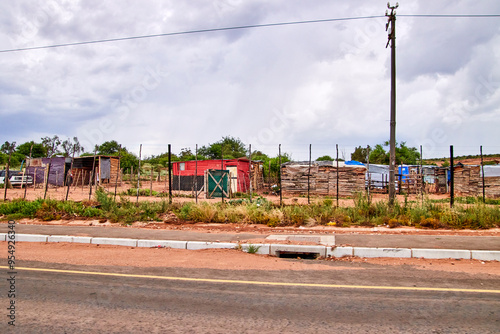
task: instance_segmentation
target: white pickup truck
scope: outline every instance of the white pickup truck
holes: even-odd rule
[[[21,171],[9,171],[9,180],[12,186],[17,186],[32,185],[33,183],[33,177],[30,175],[24,175],[24,179]],[[0,184],[4,184],[5,177],[6,171],[1,169],[0,174]]]

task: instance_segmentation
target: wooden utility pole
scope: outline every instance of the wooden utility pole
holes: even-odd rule
[[[7,192],[8,186],[10,183],[9,169],[10,169],[11,158],[12,152],[15,147],[15,142],[11,143],[13,144],[9,144],[9,154],[8,161],[6,167],[4,179],[4,201],[6,200],[7,196]]]
[[[310,144],[309,147],[309,164],[307,178],[307,192],[308,204],[310,204],[310,185],[311,167],[311,152],[312,144]]]
[[[251,144],[249,144],[249,196],[250,204],[252,201],[252,164],[252,155]]]
[[[336,144],[336,169],[337,167],[336,174],[336,200],[337,208],[339,205],[339,155],[338,144]]]
[[[75,152],[75,143],[73,146],[72,158],[70,166],[70,169],[66,175],[66,180],[67,190],[65,200],[66,202],[68,199],[69,193],[71,184],[72,184],[73,179],[71,174],[72,174],[73,165]]]
[[[141,160],[142,148],[142,144],[140,144],[139,160],[138,171],[137,187],[136,198],[136,203],[138,203],[139,194],[140,182],[140,176]]]
[[[386,47],[390,44],[391,46],[391,99],[390,122],[390,155],[389,178],[389,205],[394,205],[396,192],[395,191],[395,175],[396,159],[395,155],[396,137],[396,14],[395,9],[399,6],[397,2],[395,6],[390,6],[390,3],[387,4],[389,10],[391,10],[389,14],[386,10],[386,15],[388,18],[388,22],[386,25],[386,32],[388,29],[388,40]]]
[[[198,144],[196,144],[195,149],[195,199],[196,205],[198,202],[198,182],[197,184],[198,176],[198,157],[197,159],[198,151]]]
[[[424,194],[424,180],[423,163],[423,156],[422,145],[420,145],[420,174],[421,190],[421,194],[422,204],[423,206]]]
[[[485,203],[485,183],[484,166],[483,155],[482,144],[480,147],[481,162],[481,166],[482,182],[482,191],[483,203]]]
[[[171,205],[172,201],[172,173],[171,154],[171,144],[168,144],[168,169],[169,195],[169,202]]]
[[[281,165],[282,161],[281,156],[281,144],[279,144],[279,164],[278,168],[279,182],[280,202],[280,206],[283,206],[282,191],[281,171]]]
[[[370,195],[371,179],[371,175],[369,171],[370,166],[370,162],[369,158],[370,154],[370,147],[368,144],[367,149],[367,172],[368,176],[367,192],[367,200],[369,204],[370,202]]]
[[[454,158],[453,145],[450,145],[450,207],[453,207],[454,203]]]
[[[114,201],[116,201],[117,189],[118,180],[119,176],[121,173],[121,168],[120,164],[121,160],[121,145],[120,143],[118,154],[117,172],[116,178],[115,181],[114,197]]]
[[[150,175],[150,192],[149,196],[151,197],[153,194],[153,177],[154,171],[153,166],[151,166]]]
[[[95,165],[97,149],[98,148],[96,144],[94,151],[93,160],[92,169],[89,182],[89,201],[91,200],[92,192],[93,185],[95,177]]]
[[[52,159],[51,157],[49,164],[47,168],[45,187],[44,196],[44,200],[46,199],[48,188],[49,181],[50,175],[51,163]],[[56,182],[57,184],[57,180],[56,178]]]
[[[27,191],[27,183],[28,175],[26,175],[26,181],[24,191],[24,197],[22,198],[26,199]],[[32,153],[33,145],[33,143],[30,148],[29,163],[30,165],[31,163]],[[24,170],[27,171],[28,165],[27,163]],[[24,178],[25,174],[23,170],[23,181],[24,183]],[[37,178],[36,177],[36,172],[35,175],[34,174],[33,179]]]
[[[224,203],[224,174],[223,169],[224,171],[223,154],[223,145],[221,142],[221,176],[222,180],[221,181],[221,191],[222,189],[221,198],[221,202]],[[228,183],[230,182],[229,177],[229,173],[228,176]],[[230,184],[229,185],[230,187]]]

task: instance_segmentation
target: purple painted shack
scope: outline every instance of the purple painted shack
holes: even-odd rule
[[[34,184],[37,185],[45,183],[46,172],[49,165],[50,165],[48,181],[49,185],[60,186],[65,186],[65,178],[66,174],[70,168],[71,164],[71,158],[59,157],[54,157],[52,158],[34,158],[30,160],[29,159],[27,164],[26,173],[33,176]]]

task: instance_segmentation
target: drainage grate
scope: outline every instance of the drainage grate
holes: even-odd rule
[[[319,253],[305,252],[300,252],[282,251],[277,251],[276,253],[279,258],[294,258],[299,259],[297,258],[304,259],[313,259],[311,260],[317,259],[320,255]]]

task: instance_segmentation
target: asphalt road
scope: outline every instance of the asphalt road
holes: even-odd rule
[[[80,273],[46,272],[18,270],[16,285],[18,294],[15,333],[281,333],[498,333],[500,329],[500,294],[462,291],[413,291],[363,288],[354,286],[347,288],[276,285],[172,280],[155,278],[89,275]],[[281,282],[287,283],[312,282],[324,284],[345,284],[399,286],[417,286],[438,287],[455,287],[467,289],[499,288],[497,276],[471,275],[413,270],[405,267],[386,269],[360,264],[363,270],[283,272],[275,271],[266,272],[196,269],[75,266],[24,262],[23,267],[53,268],[126,274],[227,279]],[[0,333],[10,332],[6,318],[2,316]],[[3,311],[8,303],[7,295],[2,290],[0,301]],[[0,269],[1,278],[8,277],[6,269]]]

